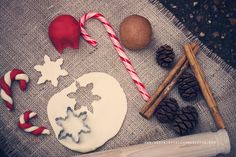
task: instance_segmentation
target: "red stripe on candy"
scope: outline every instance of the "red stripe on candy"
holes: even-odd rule
[[[40,135],[43,131],[43,130],[47,129],[44,127],[39,127],[39,128],[33,131],[32,130],[32,134],[36,135]]]
[[[26,129],[31,127],[34,126],[30,123],[26,123],[20,124],[22,123],[18,122],[18,127],[22,129]]]
[[[11,92],[10,88],[7,84],[4,79],[4,75],[0,80],[0,86],[2,90],[4,90],[7,95],[11,96]]]
[[[24,117],[25,122],[26,122],[30,119],[29,114],[30,116],[31,111],[26,111],[24,114],[23,119]]]

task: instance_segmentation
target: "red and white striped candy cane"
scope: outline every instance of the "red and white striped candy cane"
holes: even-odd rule
[[[83,15],[80,20],[81,34],[86,41],[93,46],[96,46],[97,44],[96,40],[92,39],[90,35],[89,36],[85,29],[85,23],[88,19],[93,18],[98,19],[103,25],[107,31],[110,38],[120,58],[124,64],[131,77],[136,85],[144,100],[148,100],[150,97],[144,85],[140,80],[132,65],[130,60],[126,54],[119,41],[119,40],[114,32],[113,28],[112,27],[102,14],[94,12],[90,12],[88,13]]]
[[[34,126],[33,124],[29,122],[29,120],[37,115],[35,112],[30,111],[26,111],[26,112],[23,113],[25,114],[20,115],[18,123],[18,127],[22,129],[26,132],[28,132],[34,135],[42,135],[44,134],[49,135],[50,133],[50,132],[47,128],[42,126],[38,127],[39,126]]]
[[[6,106],[9,110],[13,110],[14,106],[13,107],[13,102],[11,88],[12,82],[15,80],[19,81],[19,86],[22,91],[25,91],[27,86],[27,82],[29,82],[29,78],[28,77],[24,72],[24,71],[17,69],[13,69],[5,74],[5,75],[1,77],[0,81],[0,85],[1,89],[0,94],[1,97],[4,101]]]

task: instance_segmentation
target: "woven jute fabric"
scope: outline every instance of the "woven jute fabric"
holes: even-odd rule
[[[79,155],[79,153],[70,150],[61,145],[56,139],[48,120],[46,110],[49,99],[56,93],[70,85],[74,79],[90,72],[105,72],[117,79],[124,90],[128,100],[128,111],[125,120],[121,129],[117,135],[96,151],[109,149],[152,141],[170,138],[176,136],[170,126],[161,124],[154,118],[148,121],[139,115],[139,110],[145,103],[124,67],[117,54],[103,26],[99,21],[92,19],[86,22],[86,29],[91,36],[98,41],[98,47],[93,47],[82,39],[80,41],[80,48],[76,50],[67,48],[60,57],[48,38],[48,27],[51,21],[57,16],[63,14],[68,14],[72,15],[78,19],[85,13],[89,11],[101,12],[108,20],[114,28],[117,35],[119,31],[119,25],[126,16],[133,14],[139,14],[149,19],[152,25],[153,33],[153,39],[151,43],[147,48],[140,51],[135,51],[126,50],[140,78],[146,86],[149,93],[153,93],[154,91],[164,78],[169,71],[162,68],[155,63],[155,51],[160,45],[165,44],[171,45],[176,53],[178,58],[183,53],[183,49],[182,45],[187,42],[197,41],[201,46],[198,59],[216,99],[220,111],[225,121],[227,130],[230,136],[231,144],[231,154],[228,156],[236,156],[236,109],[235,105],[236,99],[236,82],[235,80],[236,72],[208,49],[196,38],[167,10],[157,1],[139,0],[128,1],[124,0],[26,0],[22,1],[16,0],[0,0],[0,73],[2,75],[13,68],[20,68],[26,72],[30,78],[30,82],[25,93],[21,91],[15,83],[12,87],[15,107],[15,111],[9,112],[1,101],[0,112],[0,147],[8,156],[66,156]],[[37,64],[43,64],[43,58],[46,53],[53,60],[60,58],[64,58],[64,63],[62,67],[69,72],[68,76],[59,78],[59,84],[57,89],[48,82],[41,85],[37,85],[37,81],[40,75],[33,67]],[[216,131],[216,127],[209,111],[206,103],[202,97],[193,102],[184,102],[179,96],[175,87],[169,96],[176,98],[180,106],[193,105],[197,108],[200,116],[198,127],[194,133],[212,131]],[[42,124],[51,130],[51,136],[40,136],[36,137],[30,134],[24,132],[17,127],[18,116],[28,109],[38,113],[38,117],[31,121],[36,124]]]

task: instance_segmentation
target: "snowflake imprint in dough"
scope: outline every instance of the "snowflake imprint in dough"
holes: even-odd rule
[[[84,123],[87,118],[87,113],[86,111],[82,112],[81,111],[78,115],[74,113],[74,112],[69,106],[67,109],[67,114],[65,118],[59,117],[54,120],[56,120],[56,124],[62,128],[59,134],[58,135],[58,139],[61,140],[66,138],[69,137],[75,142],[77,143],[80,141],[80,137],[82,133],[89,133],[90,131],[90,129],[88,125]]]
[[[45,82],[46,81],[51,81],[52,85],[56,87],[57,87],[58,83],[58,77],[63,76],[69,75],[68,74],[67,70],[61,69],[61,65],[63,64],[63,60],[62,58],[58,59],[55,61],[50,61],[52,60],[48,57],[50,56],[45,55],[44,58],[44,64],[42,65],[38,65],[34,66],[34,69],[40,72],[42,76],[41,76],[38,81],[37,84],[41,84]]]
[[[93,83],[90,83],[85,86],[87,87],[83,87],[77,82],[76,81],[76,85],[77,89],[76,92],[69,93],[67,96],[70,98],[74,99],[76,100],[76,104],[75,105],[74,110],[78,110],[79,109],[83,106],[86,106],[88,111],[91,111],[89,112],[93,113],[93,108],[92,103],[93,101],[97,101],[101,99],[101,97],[97,95],[93,95],[92,91],[91,91],[93,88]]]

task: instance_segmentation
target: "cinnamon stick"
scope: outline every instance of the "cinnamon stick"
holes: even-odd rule
[[[193,54],[191,47],[189,44],[185,44],[184,47],[186,56],[198,82],[201,89],[203,95],[206,101],[211,113],[216,124],[218,128],[222,129],[225,128],[225,125],[222,117],[218,109],[216,102],[214,98],[207,82],[204,77],[203,71],[202,71],[200,66],[196,58]]]
[[[185,54],[183,54],[177,63],[168,74],[167,76],[151,97],[147,102],[141,109],[139,113],[144,117],[148,119],[150,119],[156,108],[164,97],[166,96],[176,83],[178,79],[181,74],[188,66],[187,58],[186,58]],[[196,54],[199,48],[199,46],[195,43],[194,43],[191,45],[193,49],[193,51]],[[159,100],[156,99],[159,97]],[[155,102],[156,100],[156,104]]]

